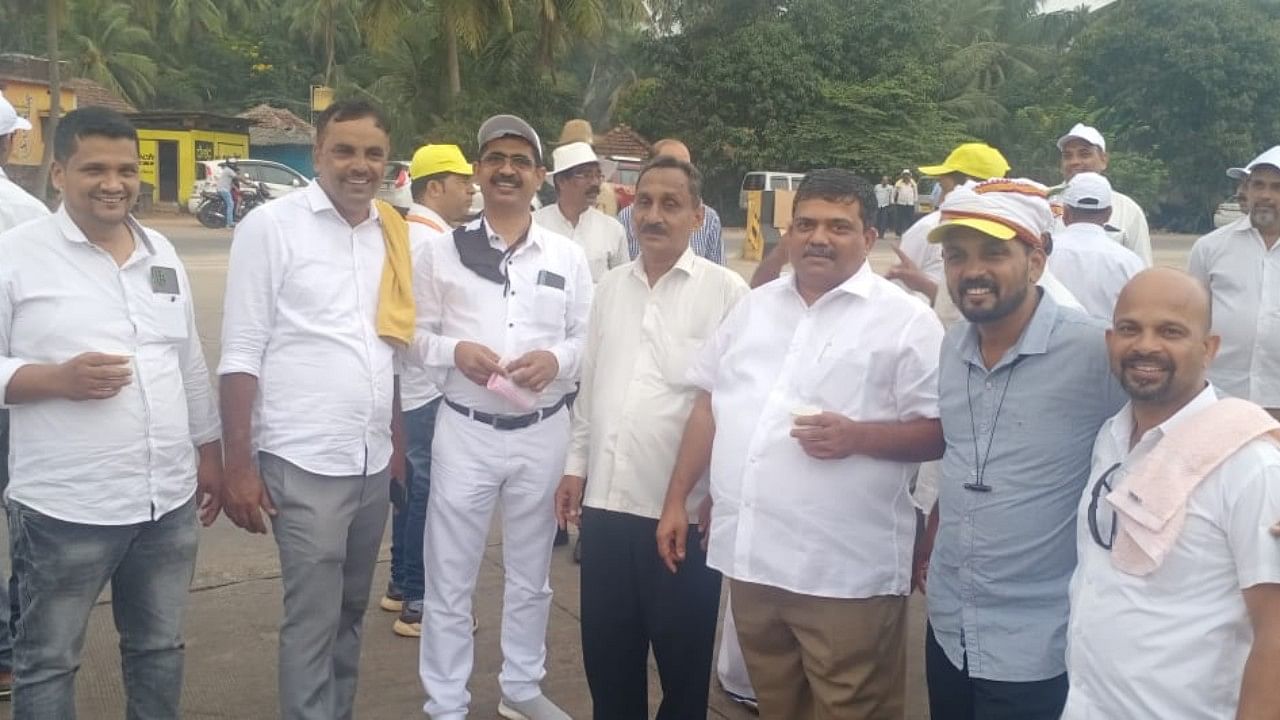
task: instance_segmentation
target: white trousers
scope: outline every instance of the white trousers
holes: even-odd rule
[[[716,667],[718,679],[725,690],[736,695],[755,699],[756,695],[748,674],[732,614],[731,607],[727,604],[725,611]]]
[[[498,430],[468,418],[444,404],[440,409],[432,449],[431,488],[424,539],[425,588],[419,674],[428,697],[424,710],[433,720],[465,719],[470,699],[467,684],[473,668],[472,601],[495,506],[501,501],[505,586],[501,632],[503,663],[499,679],[503,696],[514,701],[525,701],[541,694],[539,684],[545,674],[545,640],[552,596],[548,576],[555,530],[554,493],[563,472],[570,431],[567,409],[522,430]]]

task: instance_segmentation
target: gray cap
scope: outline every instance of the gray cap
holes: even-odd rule
[[[513,115],[496,115],[485,121],[481,126],[478,133],[478,144],[481,149],[491,141],[504,137],[516,137],[524,139],[532,145],[535,151],[535,161],[540,165],[543,160],[542,146],[538,134],[526,121]]]

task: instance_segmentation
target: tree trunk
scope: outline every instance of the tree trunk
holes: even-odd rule
[[[445,31],[447,46],[447,57],[449,92],[451,98],[456,97],[461,93],[460,60],[459,55],[459,44],[456,30],[452,18],[446,18],[445,25]]]
[[[42,130],[43,149],[41,163],[37,178],[35,191],[38,198],[47,202],[50,172],[53,159],[54,139],[61,112],[61,82],[59,61],[60,55],[58,42],[59,14],[55,1],[47,4],[47,19],[46,28],[47,38],[48,72],[50,95],[49,122]],[[35,120],[39,122],[38,115]]]
[[[335,49],[336,41],[333,14],[331,14],[325,36],[326,50],[326,86],[333,88],[334,84]]]

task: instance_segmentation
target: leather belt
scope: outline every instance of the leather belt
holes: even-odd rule
[[[445,397],[445,403],[455,411],[473,420],[490,426],[498,430],[516,430],[526,428],[552,416],[566,406],[566,398],[563,397],[553,405],[526,414],[516,415],[503,415],[487,413],[471,409]]]

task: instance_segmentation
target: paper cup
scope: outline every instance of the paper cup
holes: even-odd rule
[[[801,418],[809,417],[822,414],[822,408],[812,405],[801,405],[796,407],[791,411],[793,423]]]

